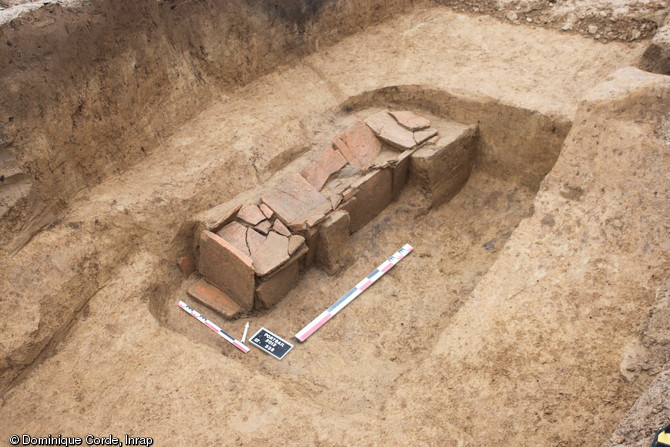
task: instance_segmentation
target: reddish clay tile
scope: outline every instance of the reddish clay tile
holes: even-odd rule
[[[390,114],[400,124],[406,128],[410,130],[415,131],[427,128],[431,125],[430,121],[427,119],[417,115],[410,111],[391,111]]]
[[[313,186],[318,190],[321,190],[330,177],[347,164],[347,161],[340,151],[329,148],[324,151],[301,172],[301,175]]]
[[[316,256],[317,261],[326,272],[332,275],[338,272],[353,260],[353,253],[350,242],[350,216],[345,210],[336,210],[324,221],[319,230],[319,238]]]
[[[315,161],[313,161],[301,171],[301,175],[317,190],[321,190],[324,185],[327,181],[331,174],[329,173],[323,168]]]
[[[225,318],[231,320],[239,317],[243,310],[236,302],[218,288],[210,284],[203,279],[201,279],[196,282],[187,290],[187,294],[197,301],[203,304],[221,315]]]
[[[367,125],[361,121],[356,121],[337,137],[333,142],[333,147],[339,150],[344,157],[351,165],[359,167],[366,167],[374,160],[377,154],[381,149],[381,143]]]
[[[281,235],[273,231],[269,233],[267,238],[256,250],[252,249],[251,255],[253,260],[253,265],[257,275],[262,276],[267,275],[287,261],[289,258],[288,250],[289,244],[289,238]]]
[[[248,256],[250,255],[246,240],[247,228],[243,225],[237,222],[232,222],[227,225],[217,232],[217,235],[227,241],[241,252]]]
[[[306,227],[309,228],[314,227],[318,225],[324,220],[325,220],[328,214],[326,213],[322,213],[320,214],[314,215],[309,218],[306,223]]]
[[[337,172],[347,164],[347,161],[341,152],[332,148],[327,148],[315,159],[316,163],[320,165],[323,169],[332,174]]]
[[[305,238],[299,235],[293,235],[289,237],[288,253],[289,255],[293,255],[298,249],[302,247],[305,242]]]
[[[273,230],[280,234],[285,236],[287,237],[291,236],[291,233],[289,229],[278,219],[276,219],[273,226]]]
[[[206,227],[202,229],[204,229],[215,232],[222,228],[234,219],[239,211],[243,205],[239,204],[231,208],[228,208],[225,212],[220,215],[216,217],[216,220]]]
[[[254,230],[255,229],[261,233],[267,235],[271,229],[272,228],[272,224],[269,220],[265,220],[258,224],[258,225],[254,226]]]
[[[264,214],[261,211],[258,206],[254,205],[249,205],[244,207],[238,212],[237,217],[238,218],[251,225],[256,225],[266,218]]]
[[[293,252],[290,256],[289,263],[293,261],[297,259],[302,269],[305,266],[306,259],[309,255],[309,249],[305,242],[304,244],[298,246]],[[290,237],[289,239],[289,245],[290,243]]]
[[[354,185],[358,190],[357,195],[339,207],[349,212],[351,221],[350,224],[350,230],[352,233],[357,231],[378,214],[392,201],[392,175],[390,169],[381,169],[383,170],[373,171],[368,174],[359,180]]]
[[[443,135],[436,144],[427,145],[414,152],[411,157],[410,168],[412,181],[417,183],[426,194],[430,201],[431,206],[436,206],[449,200],[457,193],[467,180],[473,168],[475,160],[477,136],[477,127],[457,124]]]
[[[386,111],[382,111],[366,119],[366,123],[381,140],[398,149],[405,150],[414,148],[416,145],[413,132],[403,127]]]
[[[282,221],[286,225],[290,228],[297,230],[301,230],[305,228],[305,223],[311,216],[321,214],[331,210],[330,201],[321,194],[299,174],[294,174],[286,179],[278,185],[275,191],[263,195],[262,199],[265,204],[269,206]]]
[[[433,129],[424,129],[426,130],[422,130],[416,131],[414,133],[414,139],[417,144],[421,144],[433,137],[437,135],[437,130]]]
[[[285,296],[295,285],[299,278],[299,262],[291,262],[268,277],[259,281],[256,293],[256,308],[270,308]]]
[[[374,133],[378,136],[381,131],[390,121],[392,123],[396,121],[389,115],[389,110],[385,110],[372,115],[364,120],[366,124]]]
[[[255,279],[252,259],[246,255],[222,238],[208,231],[202,231],[200,239],[200,256],[198,266],[200,273],[210,282],[226,293],[235,301],[246,310],[252,310],[254,302]]]
[[[269,219],[274,215],[273,211],[266,205],[264,204],[260,204],[259,207],[262,213]]]
[[[178,259],[177,264],[179,268],[186,276],[190,276],[196,269],[196,260],[194,256],[190,255],[191,256],[183,256]]]
[[[265,241],[267,237],[252,228],[248,228],[247,232],[246,241],[251,254],[253,254]]]

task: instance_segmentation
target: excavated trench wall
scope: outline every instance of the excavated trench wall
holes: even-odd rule
[[[51,3],[11,20],[0,14],[0,140],[0,253],[15,253],[39,230],[57,219],[74,195],[95,185],[110,174],[118,174],[159,148],[166,137],[177,127],[226,92],[303,55],[421,3],[434,3],[427,0],[305,0],[201,1],[169,0],[161,1],[98,0],[68,3],[66,7]],[[524,21],[591,35],[589,30],[599,26],[605,39],[637,40],[652,35],[667,13],[662,0],[632,5],[637,12],[629,17],[607,2],[584,11],[542,2],[460,2],[438,1],[458,10],[496,15],[515,23]],[[573,13],[579,13],[579,20],[572,26],[565,26]]]
[[[240,1],[151,1],[141,2],[101,0],[66,8],[50,4],[0,26],[0,165],[9,172],[0,183],[0,254],[18,251],[38,230],[55,221],[78,191],[88,189],[110,175],[119,174],[151,152],[159,152],[164,138],[210,103],[221,99],[226,92],[302,55],[411,7],[420,0]],[[552,167],[571,123],[483,98],[472,98],[410,86],[390,87],[351,98],[343,106],[344,111],[396,103],[464,123],[478,124],[481,133],[480,167],[534,188]],[[25,358],[3,371],[1,389],[13,382],[19,372],[36,359],[42,345],[31,346]],[[174,287],[177,281],[167,281],[155,286],[150,296],[156,296]],[[161,321],[165,318],[160,303],[152,298],[150,308]],[[159,280],[170,276],[167,271],[156,273]],[[67,327],[66,320],[53,326]],[[87,281],[84,274],[76,283]],[[190,246],[185,237],[181,245]]]
[[[9,260],[40,230],[57,222],[77,193],[89,189],[111,175],[120,175],[152,153],[161,152],[163,143],[174,130],[233,89],[275,69],[280,64],[291,64],[307,53],[411,7],[413,0],[269,1],[161,1],[97,0],[69,5],[48,4],[4,23],[0,14],[0,185],[0,260]],[[66,292],[50,286],[48,293],[34,297],[49,302],[39,310],[40,322],[17,350],[10,347],[0,364],[0,389],[4,389],[43,358],[49,347],[60,340],[86,299],[98,288],[100,270],[111,272],[127,252],[127,246],[115,246],[102,260],[95,255],[68,261],[68,268],[80,269],[76,277],[64,280]],[[18,289],[25,268],[1,278]],[[80,238],[79,248],[83,251],[97,250]],[[65,296],[65,305],[49,294]]]
[[[274,4],[266,2],[120,2],[96,1],[66,8],[51,4],[0,26],[4,44],[0,46],[0,56],[9,62],[0,67],[0,89],[8,94],[0,96],[0,130],[3,140],[0,159],[13,161],[12,190],[26,193],[7,207],[0,218],[0,253],[16,253],[37,231],[56,220],[78,191],[89,189],[110,175],[119,175],[152,152],[160,154],[162,142],[171,132],[212,102],[221,100],[227,91],[302,55],[408,8],[416,2],[347,0],[316,3],[285,2]],[[500,104],[486,98],[469,99],[448,92],[427,90],[419,86],[390,87],[347,100],[343,109],[394,103],[480,127],[482,162],[501,175],[514,176],[535,187],[554,162],[570,124],[534,112]],[[75,304],[98,289],[96,275],[88,270],[66,287],[74,298],[56,311],[44,305],[44,318],[31,341],[14,353],[3,375],[3,388],[9,385],[25,367],[38,362],[48,340],[58,341],[72,319],[81,304]],[[192,232],[187,223],[168,248],[163,266],[147,296],[165,295],[179,285],[171,279],[174,259],[186,252]],[[105,270],[123,258],[124,247],[100,260],[91,261],[93,271]],[[162,301],[152,299],[150,308],[161,322],[165,319]],[[9,182],[2,182],[0,194],[6,193]]]
[[[163,140],[173,130],[227,91],[321,46],[331,44],[340,38],[402,11],[418,1],[412,0],[326,0],[182,1],[105,1],[87,2],[65,8],[52,3],[0,25],[0,175],[0,252],[15,252],[43,227],[53,222],[77,193],[93,186],[111,174],[119,174],[152,151],[159,150]]]

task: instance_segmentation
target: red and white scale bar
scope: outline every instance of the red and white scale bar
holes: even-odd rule
[[[243,352],[247,353],[251,350],[242,343],[233,337],[228,334],[208,319],[182,301],[179,301],[177,304],[179,307],[188,313],[210,329],[218,334],[234,346]]]
[[[383,263],[369,275],[361,281],[316,318],[294,336],[299,342],[303,342],[317,330],[333,317],[346,306],[386,273],[390,269],[406,256],[413,251],[413,247],[407,243],[404,246]]]

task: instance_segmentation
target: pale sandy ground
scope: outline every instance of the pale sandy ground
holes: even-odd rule
[[[546,438],[549,445],[593,445],[604,440],[649,380],[624,381],[618,371],[622,349],[653,299],[653,281],[636,271],[614,282],[620,286],[626,278],[640,305],[623,306],[612,289],[599,298],[604,283],[595,280],[585,307],[558,298],[555,306],[571,309],[544,338],[530,327],[537,296],[529,286],[545,277],[553,286],[541,291],[542,304],[563,293],[585,299],[570,284],[567,260],[546,264],[526,245],[543,232],[578,263],[586,259],[578,241],[566,243],[538,222],[550,212],[569,242],[595,202],[614,203],[622,182],[611,181],[612,195],[591,198],[585,185],[589,206],[561,217],[560,208],[575,206],[570,202],[545,204],[572,173],[566,166],[545,184],[533,217],[514,234],[514,248],[501,248],[521,219],[532,214],[534,191],[480,170],[454,201],[425,215],[418,213],[413,189],[353,237],[359,252],[356,264],[332,279],[316,270],[309,271],[300,284],[273,312],[252,319],[252,330],[263,325],[288,338],[406,241],[416,246],[416,252],[281,363],[255,350],[244,357],[185,315],[171,310],[167,321],[187,336],[160,325],[149,311],[149,286],[156,282],[168,246],[184,219],[258,184],[267,154],[253,153],[254,138],[296,120],[305,122],[308,140],[335,105],[351,96],[385,86],[412,84],[500,102],[564,119],[572,119],[580,98],[611,71],[635,63],[644,47],[640,44],[602,43],[553,31],[504,25],[488,18],[458,15],[441,8],[421,9],[347,39],[313,55],[297,67],[281,69],[218,101],[176,132],[159,151],[121,177],[112,178],[80,197],[61,224],[39,235],[5,267],[21,275],[20,285],[43,294],[84,273],[63,267],[61,276],[43,276],[44,269],[73,265],[93,252],[100,257],[100,281],[80,316],[54,352],[2,398],[0,410],[0,443],[14,433],[80,435],[88,433],[153,436],[158,446],[264,444],[268,445],[343,444],[369,445],[423,443],[431,445],[482,444],[496,430],[504,430],[500,445],[536,445]],[[6,335],[8,345],[35,328],[34,309],[26,309]],[[655,272],[668,267],[653,250],[649,261]],[[563,164],[589,163],[589,157],[572,152]],[[519,255],[534,263],[526,272],[514,262]],[[226,325],[232,334],[240,334],[244,320]],[[587,359],[590,374],[578,375],[580,359]],[[625,250],[619,255],[619,271],[629,269]],[[584,240],[601,256],[604,242]],[[166,302],[177,300],[176,290],[161,291]],[[587,326],[591,316],[609,320],[601,325]],[[578,348],[581,334],[589,337],[590,348]],[[607,406],[594,403],[594,395],[607,395]],[[496,250],[486,250],[481,245],[495,239]],[[615,140],[619,122],[607,129]],[[517,283],[505,266],[516,266]],[[328,135],[315,135],[313,141],[324,142]],[[551,321],[547,306],[539,312]],[[476,346],[468,353],[467,337]],[[586,266],[580,274],[594,275]],[[516,354],[519,343],[527,348]]]

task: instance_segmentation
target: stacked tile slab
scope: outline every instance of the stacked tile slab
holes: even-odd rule
[[[298,174],[288,175],[273,189],[250,203],[239,204],[223,212],[213,224],[198,228],[198,270],[202,276],[188,291],[189,295],[227,318],[235,318],[245,311],[272,307],[294,287],[299,278],[300,270],[317,263],[330,274],[335,274],[354,260],[349,241],[350,234],[360,229],[399,196],[410,175],[410,165],[417,173],[417,181],[433,205],[454,194],[468,178],[474,162],[476,128],[455,123],[447,128],[448,141],[442,139],[429,120],[408,111],[392,111],[384,110],[369,117],[364,121],[356,121],[333,140],[332,146],[324,150]],[[415,161],[414,154],[421,151]]]

